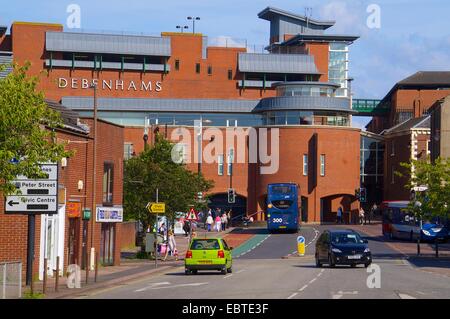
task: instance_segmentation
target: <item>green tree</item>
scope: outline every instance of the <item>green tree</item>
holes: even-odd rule
[[[44,174],[40,171],[38,163],[57,161],[71,153],[65,151],[65,144],[56,142],[55,129],[62,126],[60,114],[49,108],[45,102],[43,93],[36,90],[40,78],[27,76],[30,64],[26,62],[24,66],[13,65],[13,71],[0,81],[0,192],[6,195],[14,194],[17,190],[11,182],[18,175],[23,175],[33,178],[43,177]],[[18,159],[19,163],[12,163],[13,159]]]
[[[450,159],[444,159],[438,158],[433,164],[428,160],[414,160],[409,163],[401,163],[401,166],[405,168],[408,172],[409,181],[405,187],[411,190],[417,187],[426,187],[426,191],[415,191],[415,196],[411,199],[410,206],[411,210],[415,212],[418,217],[423,218],[430,218],[437,217],[445,219],[450,217]],[[405,173],[398,173],[396,175],[405,176]]]
[[[205,202],[199,203],[196,198],[198,192],[206,192],[213,187],[213,182],[204,178],[203,176],[192,172],[186,168],[186,165],[175,163],[172,159],[172,151],[174,144],[165,139],[159,134],[155,138],[155,144],[143,152],[138,156],[125,161],[124,170],[124,217],[128,220],[132,219],[141,221],[145,228],[155,222],[154,216],[147,211],[146,206],[148,202],[152,202],[156,200],[156,189],[158,189],[158,200],[166,204],[166,215],[169,221],[173,221],[175,217],[175,212],[187,212],[192,204],[195,209],[199,210],[207,207]]]

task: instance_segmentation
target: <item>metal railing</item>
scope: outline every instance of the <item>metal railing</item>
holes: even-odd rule
[[[3,263],[0,263],[0,299],[16,299],[22,297],[22,262],[7,262]]]

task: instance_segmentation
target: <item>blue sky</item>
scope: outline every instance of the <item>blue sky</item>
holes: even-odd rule
[[[355,98],[382,98],[396,82],[420,70],[450,70],[450,33],[449,22],[450,2],[441,0],[293,0],[268,1],[264,0],[166,0],[162,1],[146,0],[18,0],[12,1],[0,0],[5,3],[0,6],[0,24],[9,26],[13,21],[32,21],[60,23],[66,25],[68,14],[65,10],[69,4],[78,4],[81,8],[81,28],[88,30],[101,30],[143,32],[147,34],[156,34],[162,31],[176,31],[175,26],[183,24],[192,25],[185,18],[189,15],[201,16],[201,20],[196,23],[196,31],[211,37],[228,36],[247,40],[250,44],[267,45],[269,36],[269,22],[257,18],[257,13],[269,5],[301,14],[305,13],[305,7],[313,7],[312,18],[336,20],[336,25],[328,31],[334,33],[355,34],[362,37],[351,46],[350,57],[350,75],[354,78],[353,87]],[[377,4],[381,9],[381,29],[368,29],[366,22],[369,15],[366,11],[369,4]],[[360,126],[368,121],[364,117],[354,120],[356,126]]]

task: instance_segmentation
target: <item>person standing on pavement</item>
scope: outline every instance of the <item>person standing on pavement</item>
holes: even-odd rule
[[[359,224],[366,224],[365,219],[365,213],[363,207],[361,206],[359,210]]]
[[[213,219],[212,214],[208,214],[208,216],[206,220],[207,227],[207,231],[210,232],[212,227],[213,221],[214,223]]]
[[[221,217],[218,215],[217,214],[215,221],[215,230],[218,232],[222,231],[221,230]]]
[[[227,227],[227,216],[225,212],[222,215],[221,219],[221,223],[222,231],[225,231]]]
[[[231,218],[232,210],[230,209],[227,214],[227,228],[231,227],[231,223],[232,219]]]
[[[337,211],[337,224],[343,223],[342,222],[342,218],[343,210],[341,206],[340,206]]]
[[[171,255],[176,257],[176,260],[178,256],[176,247],[176,243],[174,235],[174,233],[171,228],[170,230],[169,228],[168,235],[168,248],[170,248],[166,250],[166,253],[163,260],[165,261],[167,258],[170,249],[170,251]]]
[[[374,219],[375,214],[378,208],[376,204],[377,203],[374,203],[368,214],[369,224],[371,224],[371,220]]]

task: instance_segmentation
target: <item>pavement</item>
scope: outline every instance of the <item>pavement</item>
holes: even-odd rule
[[[216,271],[200,271],[197,275],[185,276],[182,260],[161,262],[156,270],[149,261],[139,262],[135,261],[123,262],[121,266],[107,267],[110,273],[99,273],[98,283],[85,285],[82,289],[56,294],[48,293],[46,298],[113,299],[117,298],[134,299],[185,299],[187,294],[191,299],[213,299],[217,298],[232,299],[246,298],[257,299],[265,298],[272,299],[356,299],[360,298],[416,299],[450,298],[450,260],[446,253],[447,246],[442,246],[442,258],[436,259],[433,254],[433,247],[427,244],[422,244],[422,256],[418,258],[412,248],[414,243],[387,240],[381,236],[381,225],[303,225],[298,234],[269,234],[265,228],[232,228],[220,234],[199,232],[198,236],[222,236],[233,248],[233,273],[224,275]],[[314,261],[315,243],[319,235],[324,229],[342,227],[355,229],[368,239],[373,257],[373,264],[367,269],[362,266],[352,268],[344,266],[333,268],[326,267],[317,268]],[[305,257],[296,256],[296,239],[298,235],[304,236],[307,244]],[[177,245],[181,253],[182,241],[177,239]]]

